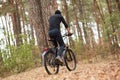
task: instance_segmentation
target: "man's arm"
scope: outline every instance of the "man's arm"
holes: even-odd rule
[[[70,31],[70,28],[63,17],[64,16],[61,16],[61,20],[63,24],[64,24],[66,29],[67,29],[69,35]]]
[[[67,28],[68,34],[70,33],[70,27]]]
[[[61,16],[61,20],[65,27],[66,28],[68,28],[68,25],[62,15]]]

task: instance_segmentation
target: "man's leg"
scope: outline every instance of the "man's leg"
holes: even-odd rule
[[[56,39],[54,37],[53,45],[56,47],[54,48],[58,47],[58,45]]]
[[[60,46],[60,48],[58,52],[58,56],[60,56],[61,57],[63,52],[65,48],[65,45],[62,37],[60,32],[59,31],[57,36],[56,39]]]
[[[50,32],[49,30],[49,35],[50,39],[54,40],[52,42],[55,47],[59,46],[58,45],[56,39],[56,30],[51,30]]]
[[[65,48],[65,45],[62,38],[60,31],[57,33],[56,39],[59,44],[60,48],[58,51],[56,59],[56,63],[57,61],[61,66],[63,63],[63,61],[61,57],[63,52]]]

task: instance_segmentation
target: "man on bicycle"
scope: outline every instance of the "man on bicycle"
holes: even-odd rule
[[[49,19],[49,30],[48,34],[49,32],[49,37],[55,41],[53,42],[56,48],[57,47],[59,43],[60,49],[58,51],[57,55],[56,60],[58,63],[62,63],[62,58],[61,57],[65,47],[65,44],[62,38],[61,32],[60,29],[60,23],[62,22],[67,30],[69,35],[70,31],[70,29],[67,24],[65,20],[61,14],[60,10],[56,10],[54,15],[52,15]]]

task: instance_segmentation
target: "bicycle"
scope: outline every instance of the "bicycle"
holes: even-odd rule
[[[59,72],[59,66],[61,65],[61,66],[65,65],[69,71],[72,71],[76,69],[76,59],[75,55],[71,49],[67,46],[66,46],[62,56],[63,60],[63,64],[61,64],[56,63],[55,60],[57,56],[58,47],[56,47],[53,45],[55,47],[49,48],[45,48],[43,53],[42,54],[43,65],[44,65],[46,71],[49,75],[56,74]],[[73,34],[65,34],[63,37],[71,36]],[[54,41],[52,40],[48,40],[52,42]]]

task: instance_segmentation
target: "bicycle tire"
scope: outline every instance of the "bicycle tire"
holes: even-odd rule
[[[65,64],[68,70],[71,71],[75,70],[76,68],[76,59],[75,55],[71,49],[67,49],[65,52],[64,57]],[[69,62],[72,62],[73,60],[73,64],[71,68],[71,66],[69,66]]]
[[[55,59],[56,56],[53,51],[52,53],[52,50],[48,50],[46,54],[45,53],[44,61],[44,65],[46,72],[50,75],[57,74],[59,71],[59,65],[58,64],[54,64],[56,63],[52,61],[56,60]],[[53,69],[55,70],[53,72],[49,70],[49,66],[50,67]],[[50,62],[51,62],[51,63],[50,64]]]

